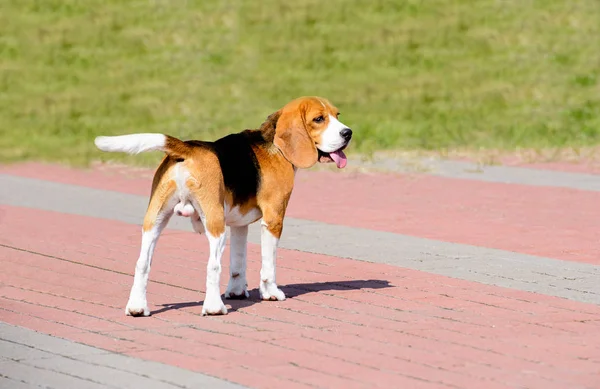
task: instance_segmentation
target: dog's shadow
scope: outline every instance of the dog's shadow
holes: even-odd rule
[[[380,289],[393,287],[388,281],[371,279],[369,280],[362,280],[340,281],[314,283],[292,284],[280,286],[286,295],[286,298],[291,299],[305,294],[323,291],[359,290],[364,289]],[[258,289],[253,289],[249,291],[250,297],[246,299],[226,299],[222,296],[225,304],[231,306],[228,312],[234,312],[240,309],[248,307],[261,302]],[[162,308],[152,311],[151,314],[154,315],[168,311],[202,306],[202,302],[192,301],[194,302],[186,302],[161,304]]]

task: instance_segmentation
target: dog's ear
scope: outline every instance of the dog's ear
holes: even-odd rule
[[[286,159],[295,166],[299,168],[308,168],[314,165],[317,161],[318,157],[318,153],[314,142],[308,133],[303,115],[298,111],[288,111],[279,114],[276,126],[274,141],[275,146],[281,151]]]

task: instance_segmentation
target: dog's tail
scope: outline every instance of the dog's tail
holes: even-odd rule
[[[191,149],[189,145],[177,138],[167,135],[155,133],[140,133],[117,136],[100,136],[95,138],[95,145],[101,150],[109,152],[124,152],[130,154],[136,154],[148,151],[162,151],[174,158],[179,159],[185,159],[190,153]]]

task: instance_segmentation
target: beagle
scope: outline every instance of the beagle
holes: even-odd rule
[[[230,277],[224,296],[228,298],[248,298],[246,263],[248,225],[261,219],[261,265],[259,290],[262,300],[285,300],[285,295],[276,284],[276,249],[282,232],[284,216],[293,187],[296,168],[310,168],[317,162],[335,162],[338,168],[346,167],[347,160],[343,151],[351,140],[352,130],[338,120],[339,110],[326,99],[317,97],[303,97],[292,101],[276,112],[270,115],[260,128],[226,136],[213,142],[192,140],[183,141],[167,135],[150,133],[97,137],[94,142],[100,150],[133,154],[157,149],[166,153],[153,178],[151,195],[143,223],[140,255],[136,265],[134,279],[125,313],[134,316],[149,316],[146,292],[153,252],[160,234],[173,214],[191,218],[193,229],[199,233],[205,232],[208,239],[210,252],[207,268],[206,293],[202,308],[202,315],[226,314],[227,310],[220,296],[221,259],[226,243],[226,225],[231,227]]]

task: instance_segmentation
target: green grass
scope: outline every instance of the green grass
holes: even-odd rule
[[[140,163],[156,162],[157,155],[130,157],[101,153],[92,146],[95,135],[140,132],[164,132],[187,139],[214,139],[230,132],[257,127],[267,115],[298,95],[324,95],[341,108],[343,121],[355,130],[354,150],[365,152],[382,149],[445,149],[579,147],[600,144],[600,1],[596,0],[326,0],[204,0],[3,0],[0,4],[0,162],[32,159],[84,164],[98,158]]]

